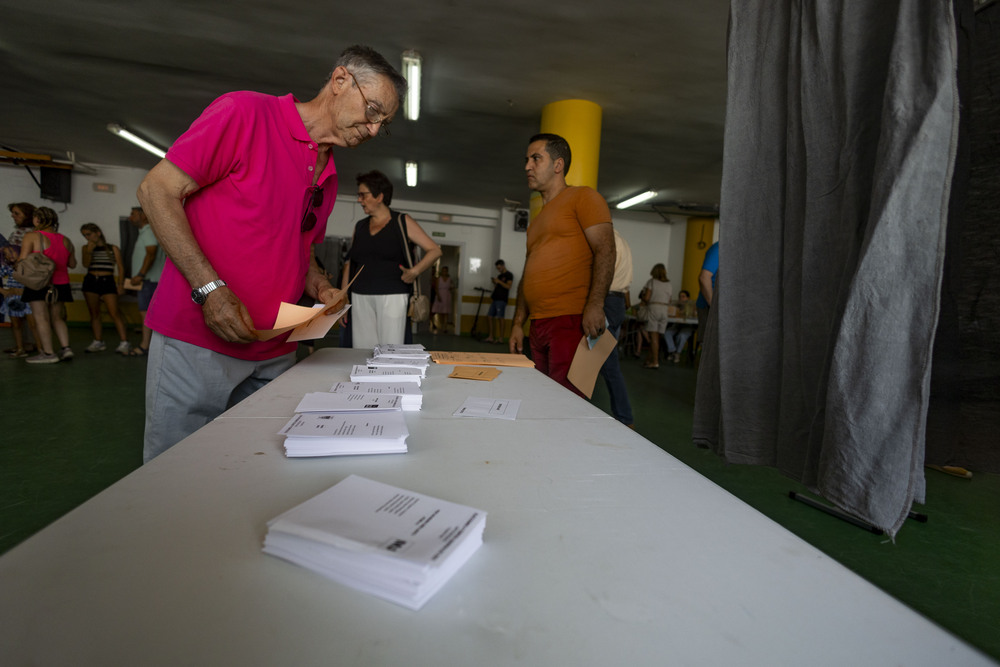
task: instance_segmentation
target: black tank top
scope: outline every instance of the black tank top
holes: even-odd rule
[[[403,244],[403,234],[400,228],[400,214],[390,209],[391,219],[380,231],[373,236],[369,233],[370,217],[366,217],[358,222],[355,229],[353,243],[348,255],[351,265],[352,279],[363,266],[363,270],[351,287],[352,292],[360,294],[410,294],[412,287],[401,280],[402,270],[400,266],[409,267]]]

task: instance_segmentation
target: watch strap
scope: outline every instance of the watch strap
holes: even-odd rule
[[[227,285],[222,279],[218,279],[193,290],[192,294],[197,293],[201,297],[196,299],[193,295],[193,300],[200,305],[202,305],[209,294],[219,288]]]

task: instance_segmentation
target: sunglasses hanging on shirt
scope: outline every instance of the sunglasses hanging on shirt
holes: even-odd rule
[[[324,190],[319,186],[313,186],[308,189],[309,195],[309,203],[305,211],[300,226],[301,233],[310,232],[316,226],[317,218],[314,209],[322,206],[324,197]]]

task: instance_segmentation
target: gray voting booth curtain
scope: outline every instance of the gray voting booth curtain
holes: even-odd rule
[[[924,502],[923,453],[932,350],[943,261],[948,199],[958,127],[954,30],[950,2],[935,0],[859,2],[767,1],[733,2],[731,13],[718,290],[705,341],[695,409],[694,439],[733,462],[774,466],[845,510],[895,535],[914,501]]]

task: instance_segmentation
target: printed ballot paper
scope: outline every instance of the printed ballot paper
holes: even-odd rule
[[[401,453],[407,452],[406,438],[409,434],[401,411],[365,413],[350,412],[340,413],[310,413],[296,414],[278,433],[285,436],[285,449],[287,457],[299,457]]]
[[[486,516],[482,511],[352,475],[333,487],[270,521],[263,547],[264,552],[292,562],[354,589],[372,594],[413,610],[419,610],[461,567],[481,545]]]
[[[407,411],[418,411],[422,406],[422,392],[418,384],[410,382],[373,382],[340,382],[333,385],[329,391],[333,393],[359,393],[381,395],[395,395],[400,397],[402,410]]]
[[[402,410],[400,396],[387,394],[370,394],[362,392],[339,393],[325,392],[310,392],[305,394],[303,398],[295,409],[295,413],[320,412],[365,412]]]
[[[426,350],[422,344],[377,344],[373,350],[373,356],[377,358],[396,358],[426,360],[430,360],[430,355]]]
[[[350,374],[350,380],[355,383],[366,382],[411,382],[420,385],[425,372],[418,368],[408,367],[398,367],[363,365],[357,364],[352,367]]]
[[[478,397],[467,397],[463,404],[452,415],[458,417],[479,417],[511,420],[515,420],[521,402],[520,399],[501,399]]]

